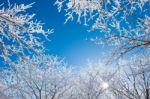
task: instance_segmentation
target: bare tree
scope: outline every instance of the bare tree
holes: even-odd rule
[[[42,53],[44,49],[43,42],[43,41],[47,39],[48,41],[48,37],[49,33],[52,33],[52,30],[47,30],[46,32],[43,28],[43,23],[39,22],[41,21],[36,21],[34,18],[35,14],[29,14],[27,11],[27,9],[31,8],[34,3],[33,3],[26,5],[22,4],[18,5],[16,4],[12,4],[8,1],[8,5],[2,4],[0,6],[0,58],[4,59],[4,61],[8,61],[5,63],[11,63],[13,62],[12,59],[14,60],[15,58],[19,59],[23,59],[23,57],[28,55],[32,53]]]
[[[150,63],[150,57],[141,56],[137,56],[128,61],[122,61],[120,65],[120,69],[116,75],[111,88],[117,99],[146,99],[150,99],[150,73],[149,69]]]
[[[22,62],[21,61],[18,65],[14,70],[9,70],[7,69],[2,71],[0,75],[4,75],[1,78],[2,87],[0,92],[5,96],[7,97],[1,99],[63,99],[67,94],[68,89],[69,91],[70,85],[70,81],[72,76],[72,72],[71,69],[67,68],[67,65],[61,60],[57,57],[51,56],[47,56],[43,55],[45,56],[35,57],[30,61]]]

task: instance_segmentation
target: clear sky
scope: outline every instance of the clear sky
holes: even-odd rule
[[[69,22],[66,24],[64,24],[65,19],[65,15],[64,12],[59,13],[56,6],[54,6],[54,4],[55,0],[10,0],[10,3],[14,3],[21,4],[21,3],[28,4],[34,2],[36,2],[35,3],[32,8],[27,11],[30,13],[34,13],[36,14],[35,18],[42,21],[42,22],[46,24],[44,25],[45,29],[49,28],[53,28],[54,30],[54,32],[50,37],[51,42],[46,42],[46,45],[45,45],[48,51],[47,53],[49,54],[56,55],[60,57],[65,58],[68,63],[72,65],[81,65],[85,64],[86,60],[89,59],[97,60],[101,57],[101,53],[103,50],[98,46],[91,42],[84,40],[87,38],[94,37],[92,36],[97,35],[96,30],[95,33],[88,33],[87,30],[89,28],[82,25],[80,25],[74,22]],[[6,0],[3,0],[0,2],[4,1],[8,1]]]

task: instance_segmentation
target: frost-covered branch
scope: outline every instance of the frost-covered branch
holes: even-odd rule
[[[108,66],[103,65],[105,64],[98,62],[99,63],[89,62],[88,63],[85,67],[86,68],[81,69],[77,76],[74,80],[72,95],[72,96],[73,97],[68,99],[114,99],[111,96],[111,92],[109,91],[109,87],[111,83],[111,79],[112,79],[115,72],[115,68],[113,69]]]
[[[85,25],[89,25],[91,27],[90,31],[96,30],[98,29],[102,35],[91,39],[93,41],[97,44],[112,45],[119,47],[119,51],[121,46],[122,48],[120,52],[125,53],[140,47],[144,47],[149,48],[150,42],[149,36],[150,34],[150,16],[149,12],[150,4],[149,0],[56,0],[55,4],[58,6],[58,10],[60,11],[64,9],[65,9],[66,13],[65,16],[67,17],[65,23],[69,21],[77,20],[77,22],[82,23]]]
[[[149,70],[150,64],[150,59],[149,55],[143,56],[145,55],[138,55],[136,56],[131,58],[131,60],[120,60],[120,64],[119,62],[120,68],[114,77],[112,85],[112,92],[115,94],[116,98],[127,99],[149,99],[150,97],[150,68]]]
[[[47,39],[48,41],[48,36],[51,32],[52,34],[52,30],[47,30],[46,32],[43,28],[43,23],[39,22],[41,21],[36,21],[34,18],[35,14],[29,14],[25,11],[28,11],[26,10],[32,7],[33,3],[31,4],[26,5],[22,4],[19,5],[15,4],[9,4],[7,8],[6,5],[1,5],[0,8],[0,57],[6,61],[10,63],[12,62],[12,57],[14,57],[18,59],[24,59],[21,57],[23,57],[30,54],[31,53],[42,53],[44,50],[43,41]]]
[[[25,62],[19,62],[14,70],[10,69],[3,69],[0,73],[1,73],[0,82],[1,86],[0,91],[3,95],[8,96],[9,99],[64,99],[70,87],[70,82],[72,75],[72,71],[62,59],[59,59],[58,57],[43,55],[41,57],[41,55],[38,57],[32,57],[34,58]],[[3,98],[6,99],[8,98]]]

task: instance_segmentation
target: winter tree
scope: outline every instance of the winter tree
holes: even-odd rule
[[[12,4],[8,1],[8,5],[2,3],[0,6],[0,58],[9,63],[13,63],[12,58],[13,60],[17,58],[17,60],[20,59],[22,60],[26,57],[23,57],[32,53],[42,53],[44,49],[43,42],[43,41],[47,39],[48,41],[48,37],[49,33],[52,33],[52,30],[48,29],[50,30],[45,31],[43,28],[43,23],[42,23],[34,18],[35,14],[29,14],[27,11],[27,9],[31,8],[33,4],[23,5],[25,4],[16,5],[18,4]]]
[[[128,60],[121,60],[120,64],[120,68],[114,77],[113,81],[112,79],[112,84],[111,89],[112,87],[112,92],[113,92],[116,98],[117,99],[149,99],[150,97],[150,68],[149,70],[150,62],[150,57],[148,56],[143,56],[139,55],[141,56],[136,56],[131,59],[130,61]]]
[[[123,55],[128,52],[133,51],[140,48],[144,49],[144,50],[148,48],[149,50],[150,40],[150,12],[149,14],[150,10],[149,11],[150,5],[150,1],[148,0],[56,0],[55,5],[57,5],[59,11],[61,11],[65,8],[66,15],[65,13],[66,19],[65,23],[69,21],[77,20],[78,23],[82,23],[87,26],[87,25],[91,27],[89,30],[91,31],[93,30],[97,30],[101,33],[101,37],[91,38],[92,42],[93,41],[97,44],[115,45],[118,49],[113,53],[119,55]]]
[[[1,99],[68,99],[66,98],[65,98],[70,87],[71,87],[69,82],[71,81],[72,73],[71,69],[69,68],[65,62],[57,57],[44,55],[43,56],[35,57],[31,60],[30,61],[22,62],[18,63],[16,68],[13,69],[15,70],[9,69],[3,69],[1,73],[0,85],[0,93]]]
[[[109,86],[112,76],[113,78],[114,73],[115,72],[111,70],[113,69],[106,69],[102,63],[97,63],[89,62],[85,68],[81,69],[79,73],[76,77],[75,79],[74,77],[74,83],[72,87],[73,88],[71,92],[71,96],[73,96],[68,99],[113,99],[113,98],[110,91],[109,90]],[[108,66],[107,66],[108,68],[110,67]]]

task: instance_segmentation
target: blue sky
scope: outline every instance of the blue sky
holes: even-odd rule
[[[59,56],[60,57],[65,58],[67,62],[71,65],[76,65],[78,66],[83,65],[85,64],[87,59],[90,59],[97,60],[101,57],[101,53],[103,50],[98,46],[91,42],[84,40],[87,38],[94,37],[92,36],[97,35],[98,32],[88,33],[87,30],[89,28],[82,25],[80,25],[74,22],[69,22],[66,24],[64,24],[65,18],[64,12],[59,13],[57,10],[57,7],[53,5],[55,1],[56,0],[10,0],[11,4],[12,3],[22,4],[20,3],[28,4],[34,2],[36,2],[35,3],[32,8],[27,11],[30,13],[34,13],[36,14],[35,18],[42,21],[42,22],[46,24],[44,25],[45,29],[49,28],[53,28],[54,30],[54,32],[50,37],[51,42],[46,42],[45,47],[46,47],[48,51],[46,54],[50,54]],[[3,0],[6,1],[8,0]]]

